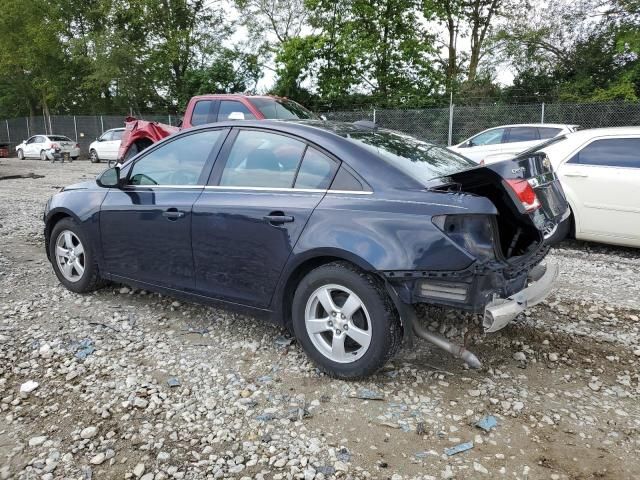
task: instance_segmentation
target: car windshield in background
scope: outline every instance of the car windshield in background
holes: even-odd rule
[[[318,117],[312,112],[301,105],[293,101],[285,99],[265,98],[253,98],[251,101],[260,111],[264,115],[266,119],[293,120],[300,119],[318,119]]]
[[[436,178],[448,175],[477,166],[474,162],[452,152],[446,149],[398,132],[387,131],[365,132],[352,131],[345,137],[350,140],[377,154],[406,173],[419,182],[424,184]]]
[[[59,136],[53,135],[55,136],[49,136],[49,139],[53,141],[66,141],[70,142],[73,141],[69,138],[65,136]]]

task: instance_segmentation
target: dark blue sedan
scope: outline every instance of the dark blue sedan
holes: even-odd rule
[[[550,239],[564,231],[568,209],[561,188],[544,153],[482,167],[446,149],[367,123],[240,121],[213,124],[182,131],[155,144],[124,164],[105,171],[96,180],[67,187],[49,199],[44,216],[47,254],[61,283],[76,293],[89,292],[108,280],[204,302],[240,307],[290,328],[310,357],[326,372],[340,378],[358,378],[375,372],[397,351],[405,334],[415,332],[477,366],[475,356],[422,328],[414,319],[414,304],[427,303],[481,313],[486,332],[501,329],[523,309],[545,298],[558,270],[543,263]]]

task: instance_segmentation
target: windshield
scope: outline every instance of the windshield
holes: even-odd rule
[[[266,119],[292,120],[299,119],[318,119],[318,117],[312,112],[301,105],[291,100],[276,98],[252,98],[251,101],[260,111],[264,115]]]
[[[67,141],[71,142],[72,140],[69,138],[65,136],[61,136],[53,135],[54,136],[49,136],[49,139],[53,141]]]
[[[424,184],[436,178],[448,175],[477,166],[476,163],[446,149],[398,132],[384,130],[367,132],[353,131],[346,135],[346,138],[375,153],[419,182]]]

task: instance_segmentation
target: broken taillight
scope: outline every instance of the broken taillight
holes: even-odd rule
[[[541,204],[531,184],[525,179],[505,179],[520,201],[525,211],[530,212],[535,210],[541,207]]]

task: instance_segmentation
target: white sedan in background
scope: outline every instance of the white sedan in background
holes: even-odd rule
[[[32,158],[39,158],[42,160],[50,160],[52,161],[62,159],[66,152],[72,160],[76,160],[80,154],[80,147],[76,142],[65,136],[59,135],[34,135],[16,146],[16,153],[19,159]]]
[[[105,131],[100,137],[90,144],[89,151],[89,157],[92,163],[97,163],[103,160],[116,160],[117,158],[124,128],[116,128]]]
[[[562,124],[548,124],[520,124],[499,126],[481,132],[457,145],[452,146],[447,148],[478,163],[489,162],[487,158],[493,155],[514,154],[535,146],[543,141],[563,134],[572,132],[577,130],[578,126]]]
[[[560,179],[571,209],[572,215],[572,229],[577,239],[627,246],[640,247],[640,127],[620,127],[583,130],[553,139],[519,154],[520,156],[539,151],[545,152]]]

